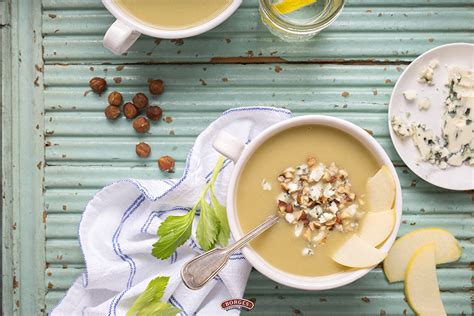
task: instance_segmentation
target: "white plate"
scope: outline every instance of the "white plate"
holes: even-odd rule
[[[406,165],[417,175],[432,184],[443,188],[455,190],[474,190],[474,167],[464,164],[458,167],[449,166],[443,171],[436,166],[419,160],[419,152],[411,138],[401,139],[392,131],[390,120],[394,114],[406,118],[406,112],[412,113],[406,121],[424,123],[427,127],[431,128],[436,135],[441,136],[441,129],[443,109],[443,104],[448,94],[448,90],[446,86],[448,70],[446,66],[459,66],[463,68],[474,68],[474,44],[460,43],[455,43],[436,47],[426,52],[413,61],[405,70],[398,80],[393,90],[389,105],[389,130],[392,141],[398,153]],[[419,72],[433,59],[438,59],[440,63],[434,73],[433,86],[418,83]],[[431,100],[431,107],[426,111],[419,111],[416,102],[407,102],[403,96],[403,92],[412,88],[417,91],[417,99],[426,96]]]

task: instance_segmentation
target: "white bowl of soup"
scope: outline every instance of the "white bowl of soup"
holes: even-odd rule
[[[402,198],[399,180],[394,167],[387,154],[372,136],[363,129],[347,121],[329,116],[308,115],[290,119],[277,124],[267,129],[247,145],[229,134],[223,133],[219,134],[214,144],[215,149],[234,161],[235,165],[229,185],[227,200],[227,213],[232,235],[236,240],[276,212],[277,207],[275,203],[279,194],[278,176],[288,167],[300,164],[310,156],[327,165],[334,164],[344,169],[351,181],[352,189],[361,200],[365,194],[367,180],[383,166],[387,167],[395,182],[395,200],[393,204],[396,218],[394,227],[389,236],[377,248],[387,253],[394,242],[399,228],[402,211]],[[355,269],[342,266],[331,259],[331,255],[339,245],[353,233],[332,232],[321,246],[316,247],[312,256],[303,256],[301,250],[305,242],[294,236],[293,228],[281,219],[278,223],[242,249],[243,254],[253,267],[272,280],[291,287],[308,290],[323,290],[335,288],[351,283],[367,274],[375,266]]]
[[[189,37],[204,33],[217,26],[223,22],[235,12],[241,4],[243,0],[120,0],[102,0],[103,4],[112,14],[117,19],[107,31],[104,37],[104,46],[114,53],[119,54],[126,52],[142,33],[143,34],[162,39],[180,39]]]

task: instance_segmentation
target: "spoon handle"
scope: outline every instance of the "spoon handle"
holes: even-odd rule
[[[216,248],[204,253],[185,263],[181,271],[181,277],[185,285],[192,290],[196,290],[202,287],[211,279],[219,273],[226,264],[230,256],[235,252],[240,249],[253,239],[275,224],[281,218],[277,215],[269,217],[261,224],[252,230],[239,240],[233,244],[225,248]]]
[[[268,217],[265,221],[250,231],[240,239],[233,244],[228,246],[224,248],[229,254],[229,256],[233,254],[235,252],[240,249],[252,240],[261,234],[280,220],[280,216],[276,215],[273,215]]]

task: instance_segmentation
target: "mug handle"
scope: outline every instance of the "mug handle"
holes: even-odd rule
[[[238,138],[226,132],[221,131],[217,136],[213,144],[213,148],[220,153],[225,156],[236,162],[239,158],[246,145]]]
[[[104,47],[108,49],[115,54],[119,55],[127,51],[132,45],[139,37],[140,33],[132,29],[124,23],[117,19],[109,28],[106,33],[103,40]]]

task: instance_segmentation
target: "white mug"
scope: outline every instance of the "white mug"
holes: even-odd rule
[[[103,40],[104,46],[115,54],[119,55],[127,51],[142,33],[156,38],[167,39],[180,39],[189,37],[204,33],[220,24],[230,17],[238,8],[241,4],[243,0],[235,0],[217,16],[210,20],[202,24],[192,27],[184,29],[170,30],[162,29],[146,25],[131,16],[125,12],[116,4],[114,0],[102,0],[103,4],[117,20],[110,26],[105,35]]]
[[[219,133],[213,144],[214,148],[220,153],[234,161],[235,166],[229,184],[227,198],[227,212],[230,229],[235,240],[239,240],[244,235],[238,222],[236,211],[236,188],[243,168],[257,148],[274,135],[290,128],[305,125],[316,125],[329,126],[340,130],[354,137],[364,145],[379,163],[388,167],[396,183],[396,196],[395,200],[396,222],[391,234],[379,249],[388,252],[395,240],[400,226],[402,211],[402,198],[400,182],[392,162],[384,150],[371,135],[361,128],[354,124],[336,117],[316,115],[307,115],[282,121],[266,129],[247,145],[241,140],[225,132]],[[261,273],[271,279],[281,284],[304,290],[325,290],[340,287],[350,283],[364,276],[375,267],[352,270],[331,275],[314,277],[294,275],[280,270],[274,267],[267,262],[250,247],[243,247],[242,252],[251,265]]]

